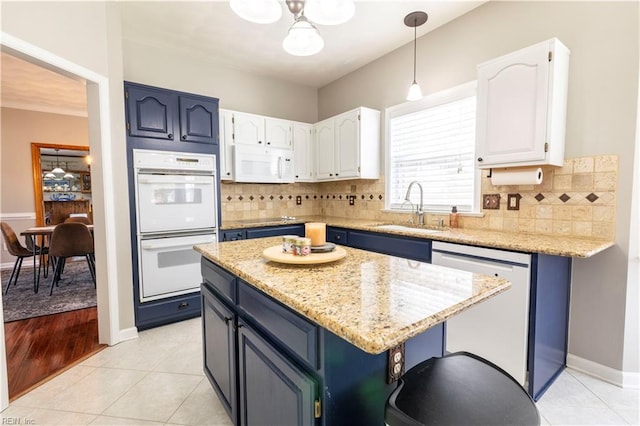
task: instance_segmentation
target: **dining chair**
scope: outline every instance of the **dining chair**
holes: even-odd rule
[[[48,251],[48,246],[46,246],[45,241],[46,237],[43,237],[42,247],[35,242],[36,236],[25,235],[25,240],[26,248],[32,252],[32,255],[35,251],[35,254],[40,256],[40,265],[45,264],[44,273],[44,277],[47,278],[48,274],[50,258]]]
[[[91,223],[91,221],[86,217],[78,216],[80,217],[70,217],[66,219],[65,219],[64,223],[71,223],[75,222],[78,223],[82,223],[86,225],[90,225]]]
[[[74,222],[66,222],[56,226],[53,231],[50,242],[49,249],[49,254],[55,258],[50,291],[51,296],[54,286],[58,286],[61,274],[63,270],[67,257],[84,256],[87,262],[95,288],[96,284],[95,271],[94,245],[93,238],[89,229],[84,223]]]
[[[0,222],[0,226],[7,249],[10,254],[16,257],[13,269],[5,290],[5,295],[7,294],[12,281],[16,286],[24,257],[25,258],[33,257],[34,252],[23,246],[19,241],[12,227],[7,222]]]

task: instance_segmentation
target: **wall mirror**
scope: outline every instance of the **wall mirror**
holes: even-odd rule
[[[37,226],[52,225],[64,222],[65,219],[72,215],[86,216],[92,223],[91,160],[89,146],[65,145],[33,142],[31,148],[36,222]]]

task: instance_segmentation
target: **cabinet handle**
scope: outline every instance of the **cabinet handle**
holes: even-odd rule
[[[187,302],[182,302],[178,305],[178,309],[181,310],[186,309],[189,305],[189,303]]]
[[[270,145],[271,143],[272,142],[267,142],[267,145]]]
[[[230,172],[227,172],[226,175],[230,175]]]
[[[173,133],[172,135],[171,133],[167,135],[168,139],[173,139]]]
[[[335,238],[336,240],[340,240],[341,238],[341,236],[340,235],[336,235]]]
[[[187,135],[182,135],[182,140],[186,140],[187,139]]]
[[[339,176],[339,174],[337,173],[334,175]]]
[[[482,157],[478,157],[477,160],[478,162],[482,162],[483,160],[483,158]]]
[[[330,172],[330,176],[333,176],[332,172],[331,174]]]
[[[262,141],[258,141],[259,144],[262,144]]]
[[[225,317],[224,320],[225,324],[229,324],[230,320],[231,322],[233,318],[231,317]]]

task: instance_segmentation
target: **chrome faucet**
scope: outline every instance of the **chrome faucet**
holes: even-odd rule
[[[423,197],[423,189],[421,185],[418,181],[412,181],[409,185],[405,197],[405,201],[410,202],[410,193],[412,188],[414,184],[417,184],[420,192],[420,201],[418,205],[416,205],[416,209],[417,221],[420,226],[424,225]]]

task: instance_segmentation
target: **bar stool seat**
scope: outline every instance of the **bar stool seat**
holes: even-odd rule
[[[402,376],[399,386],[393,391],[387,401],[385,412],[385,421],[388,426],[449,425],[506,425],[540,425],[540,418],[535,403],[521,385],[501,368],[478,356],[467,352],[457,352],[440,358],[432,358],[413,367]]]

